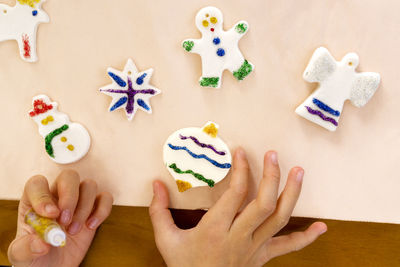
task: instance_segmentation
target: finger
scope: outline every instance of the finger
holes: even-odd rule
[[[33,208],[35,212],[42,216],[50,218],[57,218],[60,212],[56,204],[50,191],[48,182],[46,178],[40,175],[36,175],[29,179],[25,186],[24,193],[21,200],[24,204]]]
[[[234,222],[234,227],[240,231],[244,231],[252,233],[270,214],[272,214],[275,209],[276,205],[280,179],[280,171],[278,163],[277,154],[275,151],[270,151],[265,154],[264,161],[264,166],[263,177],[260,183],[259,190],[256,199],[251,202],[243,211]]]
[[[247,159],[245,152],[242,148],[238,148],[235,153],[233,160],[233,169],[232,176],[228,190],[223,194],[217,202],[203,217],[201,221],[207,224],[214,224],[228,230],[231,226],[233,221],[244,201],[247,195],[248,185],[249,167]]]
[[[58,206],[61,211],[61,215],[59,221],[61,225],[68,226],[71,222],[79,197],[80,178],[78,172],[71,170],[63,170],[57,178],[54,186],[55,190],[54,190],[58,197]]]
[[[302,232],[294,232],[288,235],[280,236],[272,238],[267,244],[266,249],[264,252],[265,258],[268,262],[268,260],[278,256],[286,254],[291,252],[300,250],[313,242],[321,235],[327,231],[327,225],[321,222],[315,222],[304,231]]]
[[[82,181],[80,185],[79,192],[79,199],[73,216],[72,221],[68,228],[68,234],[74,235],[80,232],[83,226],[87,219],[90,215],[92,213],[94,204],[97,194],[97,183],[93,180],[87,179]]]
[[[113,198],[111,194],[107,192],[101,192],[97,197],[95,203],[95,208],[90,217],[87,221],[86,224],[88,228],[94,230],[110,215],[112,208],[113,202]]]
[[[35,259],[42,256],[47,254],[50,249],[50,245],[47,244],[36,235],[34,234],[28,234],[30,235],[25,235],[19,238],[14,240],[10,245],[8,249],[8,257],[11,263],[16,266],[23,265],[28,266]]]
[[[300,195],[303,178],[304,174],[304,170],[300,167],[296,167],[290,171],[286,185],[278,200],[276,209],[273,214],[262,223],[256,230],[253,235],[255,243],[261,244],[273,236],[277,233],[288,223],[294,208]]]
[[[169,195],[167,189],[164,184],[160,181],[153,181],[153,190],[154,194],[152,202],[149,208],[149,212],[154,230],[156,240],[164,234],[178,229],[173,220],[170,210],[168,209],[169,201]]]

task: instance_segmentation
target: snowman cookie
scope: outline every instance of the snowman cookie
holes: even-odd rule
[[[253,70],[254,66],[244,58],[238,46],[239,40],[247,33],[249,26],[246,21],[239,21],[234,27],[227,31],[223,30],[223,16],[221,11],[215,7],[205,7],[198,12],[195,19],[197,27],[202,34],[202,39],[188,39],[183,41],[182,46],[188,52],[199,54],[202,60],[202,76],[199,81],[200,85],[204,87],[209,87],[220,88],[222,75],[223,71],[227,69],[239,80],[242,80],[250,74]]]
[[[108,68],[107,72],[113,82],[106,86],[100,88],[100,92],[110,96],[113,98],[109,107],[109,112],[119,109],[124,109],[127,116],[128,120],[132,120],[138,110],[140,109],[150,114],[152,113],[150,102],[151,97],[161,93],[160,90],[149,84],[154,69],[149,69],[145,71],[139,72],[131,59],[129,59],[122,72],[112,68]]]
[[[164,162],[168,170],[175,180],[179,191],[183,192],[193,187],[206,186],[212,187],[226,176],[231,167],[232,159],[228,146],[217,136],[218,132],[218,125],[212,122],[208,122],[203,128],[185,128],[177,131],[169,136],[163,148],[163,152]]]
[[[66,164],[76,162],[86,155],[89,149],[91,141],[88,131],[80,124],[76,123],[71,123],[67,115],[57,110],[57,103],[50,101],[49,97],[44,95],[40,95],[33,98],[33,109],[29,113],[30,117],[37,123],[39,132],[45,139],[45,149],[50,158],[54,161],[61,164]]]
[[[36,33],[38,24],[49,22],[49,16],[40,8],[44,0],[17,0],[15,6],[11,7],[4,4],[0,4],[0,41],[13,40],[17,40],[21,58],[28,62],[33,62],[37,61],[36,46]]]
[[[342,111],[345,100],[350,100],[354,106],[361,107],[365,105],[375,93],[380,83],[380,74],[372,72],[364,72],[360,73],[355,71],[359,63],[359,58],[357,54],[353,53],[349,53],[344,56],[342,60],[338,62],[334,59],[326,48],[320,46],[314,53],[303,75],[304,79],[309,82],[318,82],[320,87],[313,93],[296,109],[296,113],[301,116],[331,131],[335,131],[338,126],[339,119]]]

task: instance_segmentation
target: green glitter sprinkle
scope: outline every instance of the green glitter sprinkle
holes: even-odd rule
[[[246,76],[252,72],[253,68],[253,67],[246,59],[240,68],[237,71],[233,72],[233,75],[239,80],[243,80]]]
[[[61,127],[56,129],[50,133],[45,137],[45,148],[50,157],[53,157],[54,159],[54,153],[53,148],[51,144],[51,143],[54,138],[55,137],[65,131],[70,127],[66,124]]]
[[[235,28],[236,32],[237,32],[241,34],[245,33],[248,27],[247,26],[245,23],[239,23],[238,26],[237,24]]]
[[[220,77],[204,77],[199,81],[201,82],[199,82],[201,86],[206,87],[216,87],[218,86],[219,78]]]
[[[184,49],[188,52],[190,52],[194,46],[194,42],[192,41],[184,41],[182,46],[183,46]]]
[[[169,168],[173,169],[176,173],[183,174],[191,174],[196,178],[199,180],[206,182],[209,186],[209,187],[213,187],[215,183],[214,181],[210,179],[206,179],[203,175],[196,173],[191,170],[182,171],[182,170],[177,167],[175,163],[174,163],[170,165],[169,164]]]

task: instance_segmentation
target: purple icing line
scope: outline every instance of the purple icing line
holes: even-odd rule
[[[185,140],[189,138],[192,140],[198,145],[204,148],[208,148],[212,150],[216,153],[223,156],[223,155],[227,154],[225,152],[221,151],[217,151],[212,145],[208,144],[201,143],[196,137],[191,136],[187,137],[182,135],[180,135],[180,138],[183,140]]]
[[[330,117],[324,115],[321,111],[315,110],[307,106],[304,107],[308,110],[308,112],[314,115],[318,115],[322,120],[331,122],[333,124],[336,126],[338,126],[338,124],[336,120]]]

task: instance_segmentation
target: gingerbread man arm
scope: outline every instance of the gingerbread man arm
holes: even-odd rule
[[[236,23],[234,27],[229,30],[229,32],[233,32],[238,40],[242,38],[248,31],[249,28],[249,24],[245,21],[240,21]]]
[[[201,47],[200,49],[201,43],[199,39],[187,39],[182,42],[182,46],[186,51],[191,53],[195,53],[199,54],[201,49]]]

